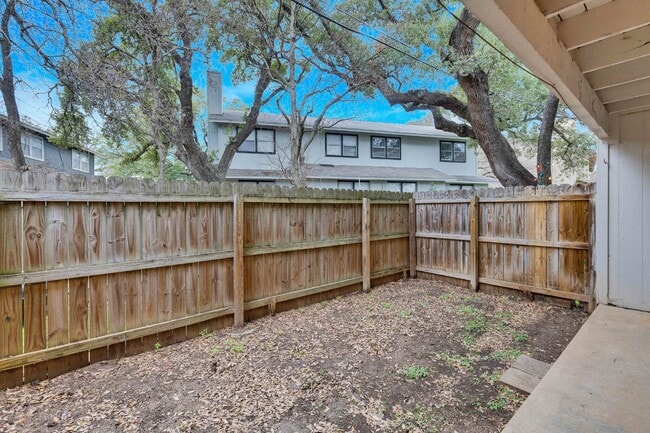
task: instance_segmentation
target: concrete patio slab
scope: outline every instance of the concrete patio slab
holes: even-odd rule
[[[650,433],[650,313],[600,305],[594,312],[504,429],[502,433]]]

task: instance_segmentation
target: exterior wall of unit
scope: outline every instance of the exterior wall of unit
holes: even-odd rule
[[[326,156],[325,143],[325,133],[320,133],[311,144],[306,155],[306,162],[314,164],[351,165],[387,167],[431,168],[454,175],[476,175],[476,153],[474,148],[466,147],[466,162],[440,162],[440,143],[441,139],[437,138],[401,136],[401,159],[386,159],[372,158],[370,146],[371,134],[358,134],[358,157]],[[258,168],[262,170],[278,169],[280,159],[287,156],[288,131],[276,128],[275,133],[276,149],[275,154],[239,153],[234,158],[230,168],[237,169],[245,169]],[[217,135],[218,147],[214,150],[221,154],[229,136],[234,132],[234,126],[220,125],[215,128],[210,128],[210,133]],[[387,134],[376,134],[380,137],[387,137]],[[460,138],[455,141],[465,141]]]
[[[23,134],[27,134],[42,139],[43,147],[43,160],[32,158],[26,155],[26,161],[28,165],[44,165],[54,170],[74,174],[86,174],[90,175],[94,174],[94,155],[89,153],[79,152],[88,156],[88,172],[84,171],[73,169],[73,150],[57,147],[41,135],[23,130]],[[0,159],[11,161],[11,157],[7,143],[7,130],[3,125],[0,129]]]
[[[614,128],[618,137],[611,137],[615,144],[601,144],[600,148],[597,193],[596,275],[598,300],[602,303],[607,302],[621,306],[650,311],[650,111],[644,111],[612,117],[612,121],[617,123]]]

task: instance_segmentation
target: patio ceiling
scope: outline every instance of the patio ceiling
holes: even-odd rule
[[[646,0],[462,0],[465,5],[522,60],[531,71],[553,85],[554,89],[581,119],[601,138],[607,138],[609,134],[608,123],[611,114],[650,107],[650,3]]]

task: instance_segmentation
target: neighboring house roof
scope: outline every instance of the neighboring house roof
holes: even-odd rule
[[[321,124],[321,128],[328,131],[358,133],[422,137],[444,138],[457,140],[461,139],[455,134],[440,130],[431,126],[407,124],[399,124],[375,122],[338,119],[324,119]],[[226,110],[220,115],[211,114],[208,121],[224,124],[245,124],[245,115],[244,111]],[[258,126],[279,127],[287,127],[286,119],[281,114],[260,113],[257,122]],[[307,128],[313,127],[316,118],[308,117],[306,123]]]
[[[307,164],[307,179],[316,179],[357,180],[419,181],[474,184],[479,183],[490,183],[491,179],[480,176],[452,175],[430,168],[381,167],[371,166],[334,165],[322,164]],[[269,180],[282,178],[284,174],[279,170],[235,169],[229,169],[227,177],[231,178],[267,179]]]
[[[57,147],[61,147],[54,143],[49,140],[49,138],[52,134],[52,132],[34,125],[32,125],[23,121],[20,126],[24,129],[41,136],[47,139],[48,142]],[[0,125],[5,125],[8,119],[6,115],[0,114]],[[86,148],[83,148],[74,150],[79,150],[94,155],[96,153]]]

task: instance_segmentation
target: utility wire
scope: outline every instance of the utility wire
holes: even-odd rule
[[[440,0],[436,0],[439,5],[444,9],[455,19],[461,24],[470,30],[475,35],[499,54],[509,62],[526,73],[542,82],[554,90],[564,104],[568,106],[563,97],[554,84],[537,75],[531,71],[524,67],[501,50],[485,38],[477,31],[469,25],[462,19],[453,12]]]
[[[381,44],[387,47],[441,73],[455,80],[457,79],[454,75],[438,67],[396,47],[373,36],[352,28],[297,0],[291,0],[291,1],[324,19],[352,33],[368,38]],[[442,5],[445,9],[464,25],[474,32],[478,37],[489,45],[509,61],[519,68],[555,89],[553,85],[538,77],[518,64],[504,53],[476,32],[448,9]],[[399,43],[416,51],[416,48],[382,31],[347,12],[341,10],[334,5],[329,5],[333,11],[335,9],[358,22]],[[507,90],[501,91],[515,101],[524,102],[522,98]]]
[[[427,66],[450,77],[452,75],[438,67],[392,45],[373,36],[352,28],[322,13],[316,9],[297,0],[290,0],[294,3],[308,10],[329,22],[330,22],[350,32],[372,40],[405,56],[417,62]]]

